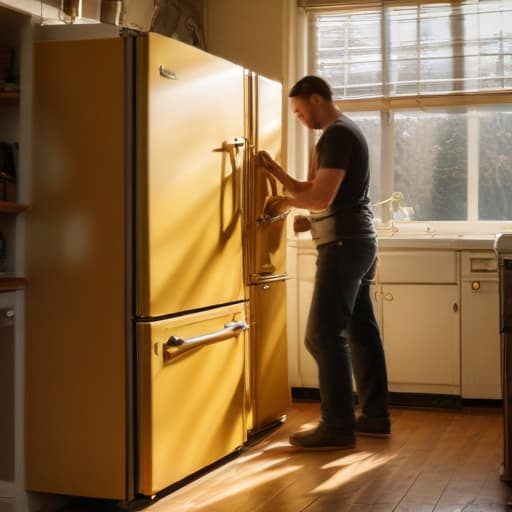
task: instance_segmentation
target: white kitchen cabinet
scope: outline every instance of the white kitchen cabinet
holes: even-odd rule
[[[379,249],[379,264],[372,296],[375,314],[381,330],[388,369],[390,391],[396,393],[430,394],[459,396],[464,399],[500,399],[501,395],[498,280],[495,254],[490,249],[459,249],[455,247],[395,248],[387,247]],[[318,387],[316,365],[304,346],[303,340],[313,285],[315,266],[315,252],[312,245],[298,248],[297,285],[297,300],[294,310],[298,334],[296,351],[298,372],[290,384],[296,387]]]
[[[437,285],[433,284],[383,284],[380,293],[382,308],[381,332],[383,340],[388,372],[389,388],[392,392],[460,394],[460,363],[458,286],[454,284]]]
[[[316,363],[313,358],[306,349],[304,341],[309,309],[313,292],[315,271],[316,271],[316,249],[299,250],[298,259],[298,290],[297,313],[298,335],[298,347],[297,351],[298,367],[298,382],[291,384],[299,387],[314,388],[318,388],[318,372]]]
[[[499,288],[496,256],[493,251],[481,252],[464,251],[461,256],[461,392],[462,398],[471,399],[498,399],[502,398],[501,387],[499,312]]]
[[[458,256],[455,250],[432,250],[380,250],[379,255],[378,292],[375,296],[381,310],[379,319],[388,369],[389,390],[393,392],[460,395],[460,312],[458,277]]]

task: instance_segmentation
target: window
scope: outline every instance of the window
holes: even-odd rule
[[[341,109],[360,125],[369,140],[372,174],[371,194],[373,203],[385,199],[395,190],[402,192],[406,202],[414,208],[413,220],[436,221],[485,221],[512,220],[512,169],[512,21],[512,0],[462,0],[455,2],[414,2],[387,0],[371,3],[300,0],[308,13],[310,50],[309,72],[324,77],[330,84]]]

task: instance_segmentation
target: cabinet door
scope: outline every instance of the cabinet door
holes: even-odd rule
[[[461,329],[462,338],[461,357],[461,381],[463,398],[474,398],[497,399],[501,398],[500,363],[499,308],[499,293],[497,280],[465,280],[462,284],[461,312],[462,316]]]
[[[298,260],[298,273],[300,277],[298,284],[298,306],[297,310],[298,320],[298,371],[300,378],[300,386],[318,388],[318,370],[314,360],[305,347],[304,341],[308,315],[313,292],[316,263],[316,252],[311,252],[300,254]]]
[[[383,309],[383,337],[388,369],[390,391],[458,394],[460,389],[459,336],[458,287],[454,285],[382,285]]]

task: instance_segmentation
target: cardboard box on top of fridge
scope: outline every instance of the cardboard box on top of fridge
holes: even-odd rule
[[[157,10],[157,6],[155,0],[102,0],[101,5],[101,22],[107,23],[139,31],[146,32],[150,31],[155,14]]]

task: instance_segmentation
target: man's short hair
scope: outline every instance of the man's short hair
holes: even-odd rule
[[[312,75],[308,75],[299,80],[291,89],[289,93],[289,98],[299,96],[304,98],[308,98],[315,94],[317,94],[326,100],[332,100],[332,92],[328,83],[320,77]]]

